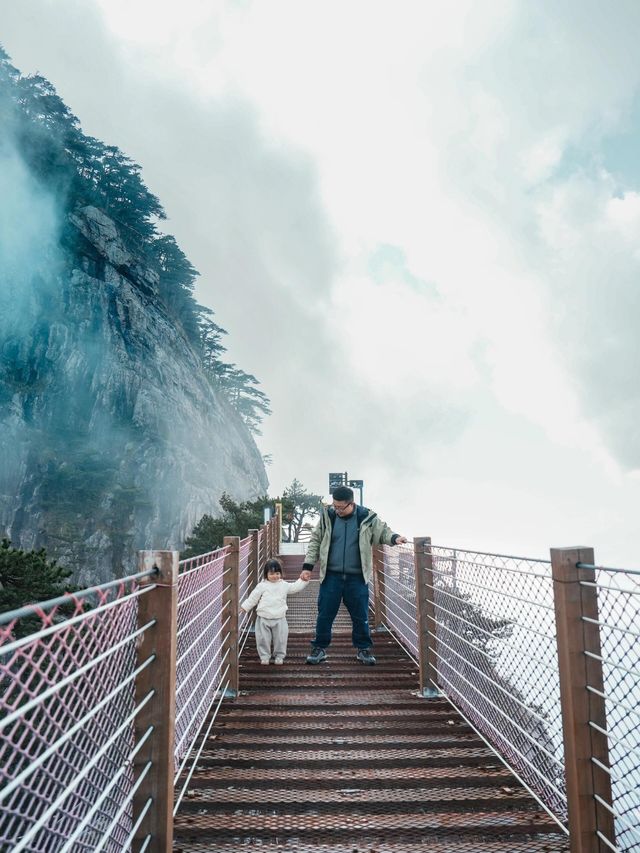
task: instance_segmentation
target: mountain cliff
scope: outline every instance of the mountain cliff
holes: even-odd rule
[[[268,477],[248,424],[205,363],[200,332],[212,312],[197,305],[191,294],[196,273],[170,237],[158,233],[154,222],[163,217],[161,207],[140,181],[138,169],[117,150],[83,136],[75,119],[43,78],[21,78],[0,50],[0,116],[3,133],[0,143],[0,332],[0,528],[20,547],[44,547],[73,571],[79,586],[102,581],[135,567],[135,551],[141,548],[178,548],[203,513],[215,514],[223,491],[243,501],[266,493]]]

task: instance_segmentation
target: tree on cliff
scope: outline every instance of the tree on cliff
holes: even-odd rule
[[[257,387],[259,383],[256,377],[241,370],[234,364],[224,365],[219,381],[220,387],[227,397],[232,406],[239,414],[252,433],[261,435],[260,425],[265,415],[271,414],[270,401],[266,394]]]
[[[313,519],[320,514],[322,506],[322,500],[321,496],[307,492],[300,481],[294,479],[289,487],[285,488],[282,497],[283,527],[288,542],[299,542],[302,532],[310,530]]]
[[[203,309],[200,316],[199,324],[203,366],[210,380],[215,385],[219,385],[221,377],[227,365],[222,359],[222,354],[227,351],[222,341],[223,336],[228,335],[227,331],[212,320],[214,312],[210,309]]]
[[[160,296],[172,315],[180,322],[189,340],[200,341],[200,315],[208,313],[209,309],[199,306],[194,297],[193,292],[198,273],[171,235],[164,235],[155,239],[150,246],[150,253],[154,260],[159,276],[159,288]]]
[[[274,500],[265,495],[255,500],[239,503],[233,500],[228,494],[224,493],[219,501],[224,514],[219,518],[214,518],[206,513],[193,529],[191,536],[186,538],[186,548],[181,554],[182,558],[192,557],[214,550],[222,545],[225,536],[238,536],[245,539],[250,529],[258,529],[264,522],[264,510],[265,506],[273,507]]]
[[[28,604],[43,601],[60,596],[71,589],[68,582],[71,572],[58,565],[55,560],[47,560],[45,549],[26,551],[12,547],[9,539],[3,539],[0,543],[0,611],[14,610]]]
[[[222,392],[253,434],[261,435],[260,425],[265,415],[271,414],[269,397],[257,387],[259,383],[256,377],[241,370],[234,364],[230,364],[222,360],[222,354],[227,351],[222,341],[222,336],[227,334],[226,330],[214,322],[212,318],[213,312],[203,308],[199,323],[203,367],[213,386]]]
[[[51,83],[40,75],[24,76],[11,64],[9,56],[0,45],[0,122],[8,137],[14,137],[18,151],[32,174],[40,184],[55,195],[63,211],[68,213],[90,204],[101,209],[115,222],[121,239],[137,263],[157,272],[159,296],[169,315],[182,329],[189,342],[201,352],[205,371],[230,402],[253,434],[260,434],[259,426],[264,416],[271,413],[267,396],[258,387],[258,379],[233,365],[223,362],[220,356],[225,350],[219,338],[227,332],[210,320],[211,310],[198,304],[193,294],[198,273],[172,236],[158,234],[157,223],[167,218],[161,203],[143,182],[141,167],[117,147],[83,133],[78,119],[66,105]]]

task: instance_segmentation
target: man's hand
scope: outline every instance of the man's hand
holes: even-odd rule
[[[395,541],[394,545],[404,544],[408,541],[406,537],[402,536],[398,536]]]
[[[311,572],[308,570],[302,570],[300,575],[300,579],[304,581],[309,581],[311,578]]]

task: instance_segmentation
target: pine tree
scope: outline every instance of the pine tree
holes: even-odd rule
[[[155,239],[150,245],[148,250],[154,266],[159,275],[159,290],[160,296],[171,317],[180,323],[186,335],[191,342],[197,344],[201,344],[201,334],[200,327],[202,315],[210,310],[199,306],[192,294],[199,274],[182,251],[175,240],[171,235],[163,235]]]
[[[221,356],[226,350],[221,338],[229,333],[211,319],[214,313],[211,309],[202,309],[199,320],[200,343],[202,354],[202,362],[205,371],[215,386],[220,387],[222,376],[227,366],[222,360]]]
[[[283,525],[286,530],[288,542],[299,542],[302,531],[310,528],[310,521],[320,514],[322,507],[322,500],[321,496],[307,492],[300,481],[294,479],[289,487],[285,488],[282,497]]]
[[[250,529],[258,529],[264,522],[264,506],[273,506],[273,500],[266,495],[255,500],[238,503],[225,492],[219,500],[223,513],[220,518],[214,518],[207,514],[203,516],[193,529],[191,536],[186,539],[186,549],[182,552],[181,557],[186,558],[209,552],[222,546],[224,536],[238,536],[245,539]]]
[[[254,434],[261,435],[259,426],[265,415],[271,414],[270,401],[266,394],[257,387],[259,383],[256,377],[241,370],[234,364],[221,364],[218,385],[227,397],[232,407],[238,412],[249,429]]]
[[[23,551],[18,548],[12,548],[9,539],[3,539],[0,543],[0,612],[15,610],[26,605],[39,603],[62,595],[75,589],[68,581],[72,573],[58,564],[56,560],[47,560],[46,550],[42,547],[37,551]],[[40,618],[35,615],[29,615],[18,620],[13,628],[13,637],[24,637],[40,628]],[[61,614],[65,612],[64,607],[59,610]]]
[[[59,596],[70,590],[68,582],[71,572],[58,565],[56,560],[48,561],[45,549],[26,551],[12,547],[9,539],[3,539],[0,543],[0,611],[14,610],[28,604],[45,601]]]
[[[160,201],[146,186],[141,175],[141,167],[119,149],[82,133],[79,121],[56,92],[55,87],[41,75],[23,76],[11,65],[9,57],[0,45],[0,124],[13,129],[20,152],[35,178],[45,187],[55,193],[63,208],[68,212],[90,205],[103,210],[115,223],[122,241],[139,264],[155,270],[159,277],[159,295],[171,319],[177,322],[189,342],[201,351],[204,368],[215,387],[222,391],[253,434],[259,434],[263,417],[271,413],[269,399],[258,387],[258,379],[233,365],[222,362],[221,355],[226,351],[220,339],[227,332],[211,320],[211,311],[198,304],[193,294],[198,273],[171,235],[158,235],[156,223],[167,218]]]

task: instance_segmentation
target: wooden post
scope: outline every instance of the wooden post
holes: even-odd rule
[[[611,807],[612,801],[610,776],[590,759],[595,758],[609,768],[607,737],[589,725],[590,720],[606,731],[605,703],[603,698],[587,689],[588,685],[604,693],[602,663],[586,654],[601,655],[599,625],[584,621],[584,617],[598,621],[597,589],[593,586],[584,586],[580,582],[595,583],[595,569],[577,567],[578,562],[594,566],[594,550],[587,547],[551,548],[551,556],[556,622],[568,813],[571,853],[602,853],[610,849],[597,835],[598,830],[613,846],[615,835],[612,815],[595,798],[596,794]]]
[[[177,587],[179,554],[175,551],[139,551],[138,556],[139,572],[157,568],[159,573],[140,580],[140,587],[158,585],[138,598],[138,627],[144,626],[154,619],[156,624],[141,635],[137,649],[138,666],[153,656],[153,662],[138,675],[135,685],[136,704],[141,703],[152,690],[155,694],[144,706],[136,717],[135,736],[137,743],[152,726],[153,731],[135,757],[134,776],[137,781],[148,763],[152,763],[134,797],[133,804],[133,821],[143,812],[150,798],[152,802],[136,833],[135,840],[139,847],[147,836],[151,836],[151,843],[146,849],[155,853],[170,853],[173,847],[174,764],[177,625]]]
[[[226,694],[231,697],[237,696],[239,688],[239,659],[238,646],[239,600],[239,548],[240,538],[236,536],[224,536],[223,545],[229,549],[224,566],[225,571],[222,601],[223,611],[223,622],[229,619],[223,636],[222,649],[223,658],[228,651],[227,657],[229,684]]]
[[[386,630],[385,622],[386,616],[386,592],[384,576],[384,560],[381,546],[374,545],[372,554],[373,560],[374,611],[374,630],[379,631]]]
[[[437,686],[437,660],[435,635],[436,631],[436,619],[434,593],[434,584],[433,561],[430,537],[415,537],[414,542],[414,560],[419,661],[419,688],[422,696],[432,698],[440,695]]]

